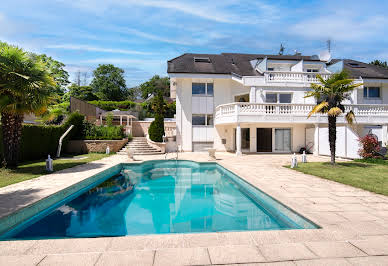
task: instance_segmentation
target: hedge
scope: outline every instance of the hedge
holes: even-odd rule
[[[106,127],[102,126],[90,125],[86,130],[85,135],[85,139],[92,140],[119,140],[124,138],[125,136],[124,137],[123,127],[121,126],[108,126]]]
[[[49,153],[53,157],[55,157],[57,151],[58,143],[60,136],[64,133],[65,129],[63,126],[32,125],[24,124],[22,128],[22,135],[20,151],[19,156],[20,161],[24,161],[41,159],[46,158]],[[2,136],[0,132],[0,157],[3,158],[3,145]]]

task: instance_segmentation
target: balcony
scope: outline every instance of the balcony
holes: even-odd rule
[[[326,73],[322,73],[302,72],[286,72],[270,71],[264,73],[265,81],[269,83],[274,82],[290,82],[311,83],[317,83],[320,81],[316,78],[317,74],[321,75],[324,79],[330,78],[330,74]]]
[[[316,114],[307,119],[308,114],[314,106],[314,104],[287,104],[265,103],[231,103],[217,106],[215,113],[215,125],[242,123],[261,123],[259,122],[273,123],[327,123],[327,116],[322,114]],[[356,123],[383,124],[388,124],[388,105],[345,105],[345,111],[353,110],[356,117]],[[341,116],[336,120],[340,123],[345,123],[345,117]]]

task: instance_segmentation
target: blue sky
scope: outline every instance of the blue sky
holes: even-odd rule
[[[155,74],[166,75],[166,61],[186,52],[203,53],[237,52],[246,53],[277,53],[281,42],[286,48],[286,53],[292,53],[297,50],[307,55],[316,54],[325,49],[327,39],[331,38],[333,56],[337,58],[350,58],[368,62],[374,59],[388,60],[388,17],[386,13],[388,1],[361,0],[345,1],[293,1],[269,1],[263,0],[238,1],[234,0],[212,1],[198,0],[194,1],[118,0],[23,0],[2,0],[0,8],[0,40],[17,45],[27,50],[39,53],[45,53],[66,64],[67,70],[73,75],[77,70],[90,72],[101,63],[111,63],[124,69],[128,86],[137,85]]]

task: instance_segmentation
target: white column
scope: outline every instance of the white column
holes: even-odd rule
[[[129,116],[127,116],[127,126],[129,126]]]
[[[241,128],[239,123],[237,123],[236,134],[236,154],[237,156],[241,156],[242,155],[241,148]]]
[[[103,118],[101,114],[100,116],[100,121],[101,127],[103,124]]]
[[[250,130],[250,152],[257,152],[257,138],[256,133],[257,135],[256,127],[252,127],[251,125]]]
[[[120,114],[120,127],[122,124],[122,116]]]
[[[317,156],[319,153],[319,124],[315,124],[314,127],[315,125],[314,136],[314,145],[313,154]]]
[[[387,134],[388,132],[388,126],[387,124],[383,124],[385,125],[382,125],[382,145],[383,147],[387,147],[388,145],[387,146],[388,138]]]
[[[256,89],[255,87],[251,87],[250,89],[249,100],[250,103],[255,103],[256,101]]]

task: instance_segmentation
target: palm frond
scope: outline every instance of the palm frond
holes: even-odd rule
[[[342,111],[339,107],[333,107],[329,109],[327,113],[329,116],[333,116],[334,117],[339,115],[343,112]]]
[[[353,111],[351,109],[345,116],[345,118],[348,124],[351,124],[349,125],[353,124],[353,123],[355,119],[355,115]]]
[[[328,107],[329,103],[328,105],[328,102],[324,101],[320,103],[315,106],[314,107],[309,113],[308,116],[308,118],[312,116],[312,115],[318,113],[319,111],[320,113],[322,109]]]

